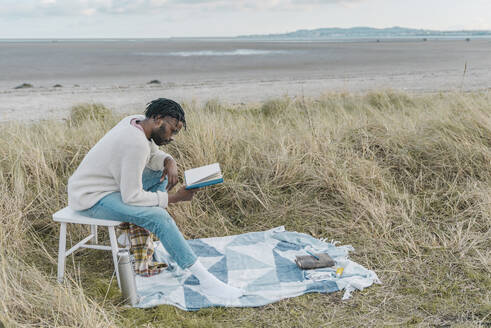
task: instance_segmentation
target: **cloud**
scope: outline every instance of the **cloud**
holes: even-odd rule
[[[335,4],[348,5],[358,2],[368,0],[237,0],[233,1],[227,0],[65,0],[61,1],[53,0],[26,0],[21,2],[14,0],[1,0],[5,3],[0,6],[0,16],[62,16],[85,15],[107,14],[111,15],[130,14],[150,14],[158,12],[161,9],[194,9],[199,10],[201,9],[223,11],[224,10],[267,10],[273,9],[280,10],[294,10]]]
[[[96,13],[96,9],[92,8],[88,8],[81,11],[81,12],[83,15],[90,16],[94,15]]]

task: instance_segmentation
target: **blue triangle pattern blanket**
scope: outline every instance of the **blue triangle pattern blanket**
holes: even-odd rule
[[[312,292],[329,293],[345,289],[343,299],[349,298],[352,291],[356,289],[360,290],[375,283],[380,283],[375,273],[348,259],[348,252],[354,250],[350,245],[340,246],[317,239],[306,234],[287,231],[282,226],[267,231],[253,232],[231,236],[188,240],[189,244],[205,267],[220,280],[231,285],[245,290],[245,295],[226,304],[221,300],[208,297],[200,293],[199,282],[189,271],[180,269],[158,241],[155,248],[155,257],[157,261],[169,263],[169,268],[161,273],[151,277],[136,277],[137,288],[140,300],[136,307],[145,308],[163,304],[170,304],[187,311],[191,311],[214,306],[245,307],[255,307]],[[306,251],[313,252],[327,252],[344,270],[341,277],[336,276],[334,267],[311,270],[300,270],[294,262],[296,256],[307,255]]]

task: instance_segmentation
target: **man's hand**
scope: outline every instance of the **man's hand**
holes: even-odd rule
[[[167,175],[168,179],[168,183],[166,189],[168,191],[169,191],[177,184],[178,180],[178,176],[177,165],[174,159],[167,157],[164,161],[164,168],[162,176],[160,180],[162,183]]]
[[[197,190],[198,189],[186,189],[183,185],[176,193],[168,195],[168,203],[176,203],[182,201],[190,201],[193,197]]]

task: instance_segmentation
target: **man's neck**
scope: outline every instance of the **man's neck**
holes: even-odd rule
[[[144,131],[145,135],[148,140],[150,140],[151,136],[151,133],[152,129],[150,120],[148,118],[144,118],[146,119],[139,121],[139,123],[142,127]]]

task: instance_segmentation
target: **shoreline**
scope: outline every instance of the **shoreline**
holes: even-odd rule
[[[489,90],[491,86],[491,40],[420,42],[381,42],[319,43],[251,41],[205,41],[175,40],[145,41],[139,42],[79,42],[2,44],[2,51],[6,54],[0,64],[0,121],[23,120],[38,120],[44,118],[64,118],[72,106],[81,103],[101,103],[117,112],[141,112],[148,102],[159,97],[167,97],[182,102],[205,102],[213,98],[229,104],[258,103],[285,95],[315,97],[327,92],[350,92],[355,93],[390,89],[399,92],[420,93]],[[24,83],[32,84],[32,88],[14,89]],[[147,84],[153,80],[159,80],[162,84]]]
[[[164,97],[170,98],[180,102],[195,102],[202,104],[209,100],[215,99],[228,104],[260,103],[268,100],[285,96],[295,97],[300,96],[315,98],[325,93],[334,92],[366,93],[372,91],[392,90],[398,92],[403,92],[420,94],[442,92],[475,92],[491,90],[490,86],[482,83],[481,79],[465,80],[462,88],[462,77],[457,74],[451,78],[444,74],[438,75],[432,74],[431,78],[409,74],[373,77],[362,77],[298,80],[253,80],[207,81],[182,83],[178,84],[165,82],[159,85],[136,83],[106,85],[102,84],[90,86],[89,83],[81,83],[78,87],[73,86],[51,87],[44,86],[19,89],[0,89],[0,122],[20,120],[37,121],[43,119],[62,119],[68,116],[72,106],[83,103],[100,103],[116,112],[142,112],[147,103],[155,98]]]

